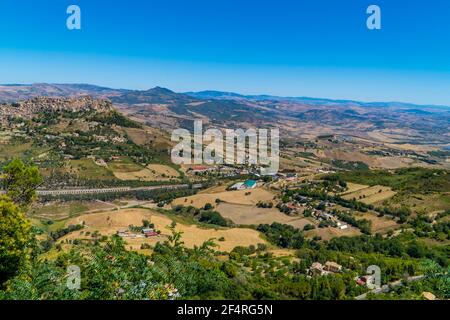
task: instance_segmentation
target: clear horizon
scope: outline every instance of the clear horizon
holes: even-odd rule
[[[414,105],[428,107],[439,107],[450,108],[450,103],[449,105],[439,104],[423,104],[405,101],[366,101],[354,99],[337,99],[330,97],[301,96],[283,95],[276,95],[264,93],[244,93],[236,91],[227,91],[212,89],[195,90],[179,91],[173,90],[170,88],[158,85],[149,88],[143,89],[130,88],[122,87],[114,87],[99,85],[94,83],[84,82],[63,83],[61,82],[34,82],[32,83],[0,83],[0,86],[28,86],[40,84],[49,85],[89,85],[106,88],[106,89],[117,90],[144,91],[153,89],[158,87],[172,91],[176,93],[183,94],[189,93],[214,92],[228,93],[232,94],[236,94],[244,96],[271,96],[281,98],[296,98],[315,99],[319,100],[342,101],[352,101],[356,102],[369,104],[374,103],[397,103]]]

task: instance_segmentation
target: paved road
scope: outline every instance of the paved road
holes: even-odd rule
[[[82,188],[74,189],[45,190],[37,190],[37,194],[41,196],[50,195],[56,196],[59,195],[72,195],[91,194],[114,193],[120,193],[134,191],[144,191],[164,189],[172,190],[175,189],[182,189],[190,187],[188,184],[183,184],[181,185],[164,185],[144,187],[139,187],[135,188],[129,187],[100,188],[86,189]],[[201,184],[194,184],[192,188],[197,189],[203,188]]]
[[[366,300],[367,296],[368,293],[380,294],[381,293],[386,293],[390,292],[393,288],[401,286],[403,286],[403,282],[402,280],[398,280],[387,285],[385,285],[380,288],[374,289],[368,292],[359,296],[355,297],[356,300]],[[415,276],[407,278],[407,280],[406,280],[408,283],[417,281],[421,280],[426,276],[422,275],[418,275],[420,276]]]

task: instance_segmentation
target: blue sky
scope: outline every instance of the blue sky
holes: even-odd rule
[[[399,101],[450,105],[450,1],[442,0],[307,0],[130,0],[126,1],[88,0],[2,0],[0,11],[0,83],[26,83],[41,82],[68,83],[83,82],[119,88],[146,89],[157,85],[180,91],[215,89],[252,94],[268,94],[363,100],[368,101]],[[382,31],[371,31],[366,28],[366,8],[371,4],[378,4],[382,10]],[[71,4],[78,4],[82,11],[82,31],[69,31],[66,27],[66,8]]]

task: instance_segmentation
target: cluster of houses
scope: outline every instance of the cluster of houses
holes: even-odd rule
[[[289,182],[293,182],[297,181],[298,177],[298,174],[295,172],[285,172],[287,173],[281,172],[279,172],[275,174],[272,177],[274,181],[281,180]]]
[[[343,267],[335,262],[331,261],[327,261],[324,265],[318,262],[314,262],[308,270],[309,275],[314,276],[323,276],[328,274],[339,273],[342,271]]]
[[[95,135],[93,135],[93,138],[98,142],[102,142],[107,143],[111,142],[116,143],[124,143],[127,141],[125,137],[115,135],[111,136]]]
[[[108,112],[112,110],[112,105],[110,101],[96,99],[86,96],[81,97],[71,98],[41,97],[37,97],[27,100],[11,103],[0,103],[0,123],[6,124],[13,114],[17,118],[21,118],[30,120],[37,114],[46,112],[53,113],[61,111],[68,112],[96,111],[99,112]]]
[[[331,221],[333,226],[341,230],[345,230],[349,228],[348,224],[345,223],[339,220],[331,211],[327,211],[327,208],[333,207],[333,203],[328,201],[324,201],[320,202],[318,207],[324,208],[321,210],[316,207],[311,206],[311,199],[307,197],[298,195],[295,200],[291,202],[286,204],[285,207],[289,210],[289,214],[297,214],[302,212],[301,207],[303,207],[311,211],[312,217],[319,221]]]
[[[337,228],[341,230],[345,230],[349,228],[349,227],[346,223],[342,222],[336,217],[330,213],[329,213],[325,211],[317,210],[313,210],[313,211],[312,215],[317,219],[320,221],[331,221],[335,224]]]
[[[207,166],[199,165],[197,166],[193,166],[188,169],[186,173],[193,175],[206,175],[211,174],[218,175],[224,177],[233,177],[241,175],[247,175],[251,173],[248,169],[227,165],[213,166]]]
[[[220,175],[224,177],[230,177],[242,175],[253,175],[261,178],[261,168],[257,166],[251,166],[233,165],[225,164],[223,165],[207,166],[203,165],[199,165],[188,168],[187,173],[192,175],[215,174]],[[281,180],[288,181],[297,181],[298,177],[297,172],[278,172],[271,175],[273,181]]]

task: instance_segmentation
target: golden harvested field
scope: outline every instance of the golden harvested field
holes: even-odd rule
[[[374,159],[371,157],[356,150],[334,149],[324,149],[326,150],[321,150],[315,153],[320,157],[324,158],[340,160],[345,161],[359,162],[363,162],[370,166],[374,166]]]
[[[213,186],[213,187],[199,191],[201,192],[198,193],[203,194],[215,194],[219,193],[226,192],[227,185],[224,184],[224,185]]]
[[[150,164],[146,168],[136,171],[125,172],[113,171],[113,172],[116,177],[121,180],[130,180],[151,181],[166,181],[178,178],[180,174],[176,170],[169,166],[156,164]]]
[[[414,160],[409,158],[403,157],[387,156],[389,157],[378,157],[377,156],[375,164],[371,167],[375,168],[388,169],[396,169],[405,167],[418,166],[425,166],[425,163],[421,162],[414,161]]]
[[[140,145],[144,145],[148,144],[154,139],[154,135],[151,135],[151,133],[139,128],[122,128],[120,129],[128,135],[128,136],[135,144]]]
[[[358,189],[353,192],[347,192],[341,197],[348,200],[355,198],[357,200],[367,204],[372,204],[386,200],[393,197],[396,193],[389,187],[381,186],[377,185],[377,186],[370,187]]]
[[[155,174],[160,176],[165,175],[168,177],[179,177],[179,175],[180,175],[178,171],[171,167],[166,165],[155,164],[151,164],[146,167]]]
[[[349,182],[347,184],[348,189],[345,193],[341,194],[344,195],[352,193],[360,190],[363,189],[369,188],[369,186],[367,185],[358,184]]]
[[[302,230],[305,225],[309,224],[313,224],[313,222],[304,217],[291,217],[282,213],[276,208],[259,208],[255,206],[225,203],[221,203],[216,209],[222,216],[233,221],[235,223],[241,225],[250,225],[269,224],[276,222],[291,225],[301,230]]]
[[[264,189],[260,188],[254,188],[256,189],[249,190],[229,191],[213,193],[200,193],[189,197],[176,199],[173,201],[173,205],[181,205],[188,206],[190,205],[199,208],[204,207],[206,203],[211,203],[209,204],[215,205],[215,200],[219,199],[224,202],[236,204],[249,205],[256,205],[260,201],[266,202],[268,201],[272,201],[274,197],[274,194]],[[247,196],[246,193],[251,193]]]
[[[85,229],[74,232],[61,239],[62,242],[68,239],[89,239],[85,232],[93,232],[97,231],[103,235],[112,235],[118,232],[127,230],[129,225],[141,226],[144,219],[148,220],[155,224],[155,228],[162,231],[161,236],[150,238],[125,238],[129,248],[138,251],[143,243],[147,243],[154,246],[157,242],[167,240],[167,236],[170,235],[170,230],[167,228],[173,221],[168,217],[150,210],[142,209],[126,209],[124,210],[107,212],[80,216],[69,220],[66,225],[80,224],[85,223]],[[201,228],[196,225],[185,225],[178,222],[176,230],[183,232],[182,239],[187,247],[201,246],[207,240],[214,238],[219,250],[224,251],[230,251],[237,246],[245,246],[256,245],[259,243],[263,244],[266,242],[260,237],[260,233],[252,229],[238,228],[225,228],[211,229]],[[222,236],[226,240],[218,241]]]

